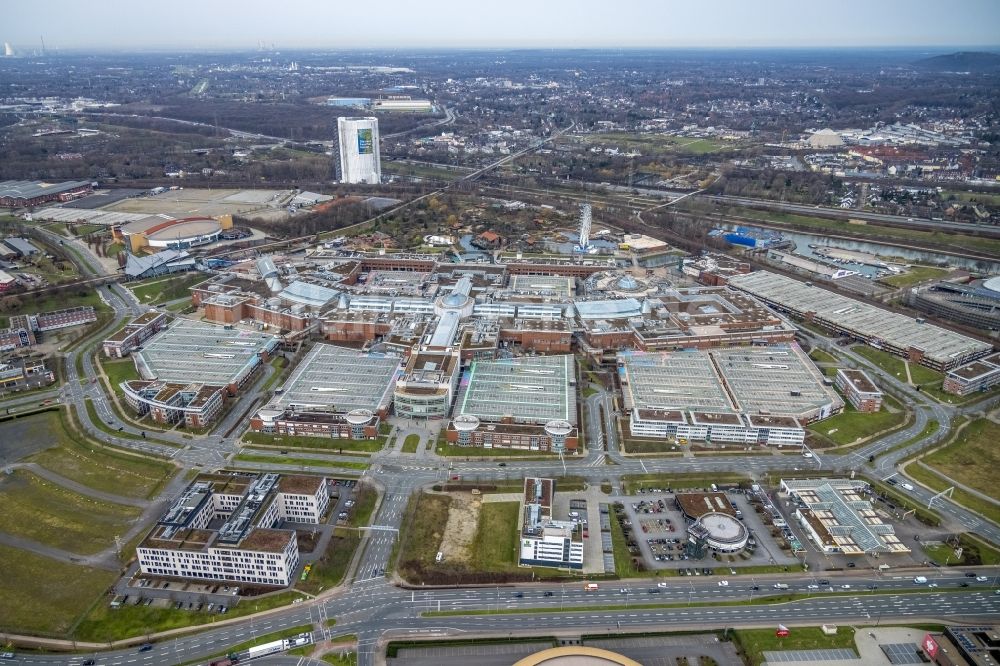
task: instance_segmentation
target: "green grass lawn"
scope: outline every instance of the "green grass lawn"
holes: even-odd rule
[[[923,550],[931,560],[942,566],[964,566],[995,565],[1000,563],[1000,552],[988,544],[969,534],[960,534],[958,544],[962,549],[960,558],[956,557],[955,548],[950,544],[924,545]]]
[[[459,170],[453,170],[442,167],[437,167],[424,164],[413,164],[394,161],[386,161],[383,165],[387,173],[424,178],[450,181],[456,180],[469,173],[466,169]]]
[[[54,446],[31,456],[28,460],[60,475],[101,491],[132,497],[152,497],[171,478],[175,470],[172,464],[119,452],[87,441],[78,435],[71,434],[62,411],[55,411],[28,417],[36,422],[41,432],[51,433]]]
[[[905,382],[907,378],[903,359],[890,353],[875,349],[866,345],[857,345],[853,347],[853,351],[867,359],[880,368]]]
[[[284,449],[291,448],[322,449],[329,452],[366,453],[372,453],[380,451],[385,445],[386,437],[380,436],[372,440],[357,440],[338,438],[282,435],[273,435],[265,433],[247,432],[241,437],[245,442],[258,445],[280,447]]]
[[[452,498],[446,495],[422,493],[409,501],[399,538],[399,554],[397,560],[400,573],[406,578],[415,577],[415,574],[433,563],[440,546],[444,533]]]
[[[99,595],[118,578],[114,572],[69,564],[0,544],[0,566],[4,570],[0,580],[0,629],[5,632],[61,636],[68,632],[77,618],[85,612]]]
[[[815,348],[810,351],[809,356],[810,358],[819,363],[837,363],[838,359],[830,353],[818,348]]]
[[[942,277],[948,273],[948,270],[939,268],[924,266],[912,266],[904,273],[890,276],[882,279],[881,281],[896,287],[903,288],[908,287],[923,281]]]
[[[906,419],[906,413],[902,411],[896,412],[889,412],[884,405],[880,411],[872,413],[859,412],[847,402],[844,412],[807,426],[809,431],[816,433],[838,445],[846,445],[884,430],[891,429],[902,425]]]
[[[955,502],[983,515],[995,522],[1000,522],[1000,507],[960,488],[955,488],[951,498]],[[953,486],[950,482],[941,477],[932,470],[927,469],[913,462],[906,467],[906,475],[939,492]]]
[[[108,227],[98,224],[90,224],[83,223],[79,224],[73,224],[68,227],[76,236],[84,236],[106,230]]]
[[[89,288],[85,289],[69,288],[66,293],[57,295],[43,295],[35,294],[14,296],[20,304],[5,311],[4,315],[30,314],[65,309],[80,306],[92,306],[97,311],[106,311],[111,309],[100,298],[97,291]],[[65,330],[75,331],[85,330],[84,326]]]
[[[139,508],[97,500],[65,489],[24,470],[17,470],[6,476],[0,486],[0,530],[68,551],[83,554],[97,553],[114,543],[113,535],[124,533],[130,523],[141,515]]]
[[[674,442],[673,443],[664,439],[656,439],[624,438],[620,443],[623,451],[632,454],[640,454],[673,453],[677,455],[682,455],[682,447]]]
[[[334,530],[334,535],[322,557],[314,562],[312,569],[306,580],[296,583],[296,589],[312,594],[316,594],[323,590],[336,586],[342,581],[348,567],[361,538],[361,534],[357,530],[338,529]]]
[[[819,627],[795,627],[790,629],[790,636],[778,639],[774,628],[760,629],[744,629],[734,630],[734,640],[741,646],[745,656],[751,666],[758,666],[764,662],[764,652],[769,651],[855,648],[854,635],[855,631],[852,627],[839,626],[836,634],[827,637]]]
[[[409,434],[404,441],[401,450],[404,453],[416,453],[420,442],[420,436],[416,434]]]
[[[125,381],[140,379],[140,376],[131,357],[119,360],[113,360],[101,359],[100,363],[113,389],[119,395],[123,394],[118,384]]]
[[[911,362],[909,365],[911,378],[914,384],[923,386],[936,384],[940,385],[943,381],[944,377],[943,373],[941,373],[921,365]]]
[[[207,279],[205,274],[198,272],[184,274],[175,275],[165,278],[155,278],[149,281],[139,282],[129,285],[131,291],[141,303],[160,303],[190,296],[189,288],[194,285]]]
[[[356,652],[348,651],[350,652],[338,653],[330,653],[326,654],[321,657],[322,661],[333,666],[356,666],[358,662]]]
[[[289,468],[307,467],[338,468],[357,470],[366,470],[370,464],[361,462],[328,460],[282,455],[263,455],[251,453],[241,453],[234,457],[234,462],[247,462],[280,465]]]
[[[110,598],[98,603],[79,624],[74,632],[73,637],[78,640],[104,642],[186,627],[207,627],[217,619],[231,619],[291,604],[294,599],[303,598],[299,592],[290,591],[280,594],[256,599],[244,599],[237,605],[231,607],[225,616],[199,612],[130,605],[115,609],[109,607]]]
[[[516,570],[518,565],[518,546],[519,502],[492,502],[482,504],[476,533],[472,547],[472,564],[477,570],[488,571],[503,571]]]
[[[1000,493],[994,484],[993,476],[1000,467],[1000,425],[987,419],[977,419],[965,427],[952,442],[925,457],[924,462],[948,476],[995,499],[1000,499]]]

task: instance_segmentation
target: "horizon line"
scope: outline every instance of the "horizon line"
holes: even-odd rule
[[[262,54],[286,52],[293,53],[316,52],[400,52],[411,51],[430,52],[469,51],[492,52],[537,51],[559,52],[564,51],[678,51],[689,50],[722,52],[744,50],[767,51],[820,51],[839,50],[848,51],[871,50],[953,50],[957,52],[996,52],[1000,56],[1000,43],[994,44],[857,44],[847,45],[827,44],[823,45],[787,44],[762,45],[758,44],[728,45],[640,45],[544,46],[540,45],[446,46],[413,45],[405,46],[352,46],[346,47],[324,46],[275,46],[263,48],[254,45],[225,47],[199,46],[153,46],[137,47],[77,46],[69,47],[49,46],[45,48],[45,55],[70,54],[127,54],[158,53],[181,54],[189,52],[210,53],[258,53]],[[31,55],[39,55],[37,45],[30,48],[18,47],[16,43],[10,42],[15,51],[22,50]],[[14,58],[19,56],[8,56],[0,60]]]

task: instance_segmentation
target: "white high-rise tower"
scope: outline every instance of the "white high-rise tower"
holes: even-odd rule
[[[339,117],[337,123],[338,162],[337,179],[343,183],[356,183],[379,184],[381,179],[378,120],[374,117]]]
[[[585,203],[581,205],[580,219],[579,242],[576,249],[581,252],[589,252],[591,249],[589,244],[592,222],[592,209],[590,203]]]

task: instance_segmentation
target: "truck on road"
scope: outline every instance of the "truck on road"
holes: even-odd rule
[[[584,588],[585,593],[586,592],[593,592],[598,590],[599,588],[598,584],[594,583],[587,583]]]

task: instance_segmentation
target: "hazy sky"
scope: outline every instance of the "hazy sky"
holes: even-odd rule
[[[279,48],[492,47],[545,47],[906,46],[911,45],[944,46],[994,45],[1000,42],[1000,0],[648,0],[168,0],[4,0],[0,39],[26,49],[36,48],[42,35],[48,49],[214,49],[255,48],[260,40]]]

